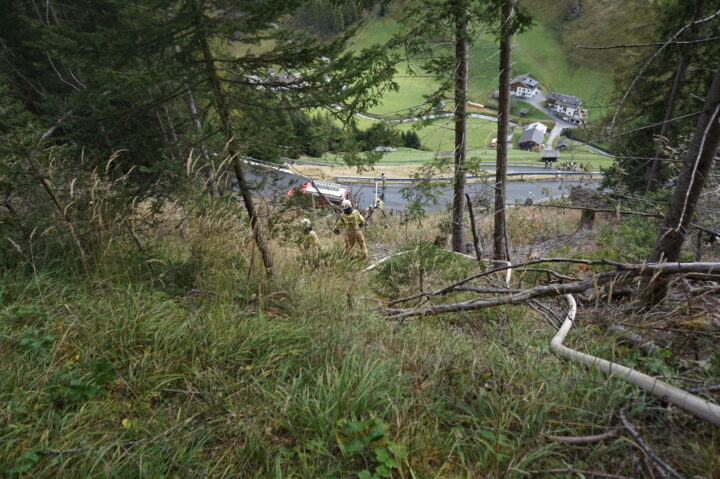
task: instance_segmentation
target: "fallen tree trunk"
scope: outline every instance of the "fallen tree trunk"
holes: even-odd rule
[[[521,270],[525,266],[544,263],[571,263],[592,266],[613,266],[617,269],[612,272],[604,273],[572,285],[562,284],[547,285],[529,289],[517,295],[503,298],[494,298],[490,300],[476,300],[459,303],[429,307],[424,309],[389,309],[384,311],[392,317],[405,317],[438,314],[446,312],[467,311],[505,304],[516,304],[535,297],[571,293],[581,293],[594,285],[596,281],[602,279],[602,284],[624,275],[628,277],[666,275],[682,273],[699,273],[706,274],[720,271],[720,262],[627,264],[603,259],[599,260],[588,260],[565,258],[543,258],[513,265],[511,264],[473,275],[443,288],[434,291],[417,293],[413,295],[388,302],[389,306],[421,298],[442,295],[455,290],[470,281],[502,271],[511,270]]]
[[[390,319],[399,319],[416,316],[424,316],[455,312],[476,310],[496,306],[511,304],[519,304],[537,297],[548,296],[554,296],[571,293],[581,293],[590,288],[606,284],[618,278],[620,274],[613,273],[603,273],[591,279],[577,283],[567,284],[554,284],[541,286],[525,290],[520,293],[487,299],[480,299],[443,305],[430,306],[422,308],[395,309],[389,308],[384,310]]]
[[[558,332],[550,343],[551,349],[564,359],[580,363],[586,366],[600,369],[603,373],[619,377],[634,385],[639,387],[648,393],[676,406],[697,417],[705,420],[716,426],[720,427],[720,406],[647,375],[619,364],[571,349],[563,345],[563,341],[573,324],[577,309],[576,303],[572,295],[567,294],[566,298],[569,308],[565,321]]]

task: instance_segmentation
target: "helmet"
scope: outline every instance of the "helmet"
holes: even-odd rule
[[[341,208],[344,209],[352,207],[352,205],[351,201],[346,199],[341,202]]]
[[[311,226],[311,222],[309,219],[305,218],[304,218],[300,220],[300,226],[304,228],[308,228]]]

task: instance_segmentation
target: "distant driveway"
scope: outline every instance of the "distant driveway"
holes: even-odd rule
[[[552,145],[555,138],[561,134],[562,130],[569,128],[577,128],[576,124],[564,120],[557,116],[556,113],[543,105],[546,100],[545,96],[539,89],[536,95],[529,99],[515,97],[519,100],[528,103],[544,113],[556,122],[547,141],[548,148],[552,148]]]

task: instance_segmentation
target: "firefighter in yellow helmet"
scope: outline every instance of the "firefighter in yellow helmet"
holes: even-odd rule
[[[352,207],[352,203],[348,200],[343,200],[341,204],[342,211],[335,225],[335,233],[339,234],[341,228],[345,230],[345,249],[346,253],[350,253],[356,243],[361,250],[363,259],[368,259],[368,251],[361,228],[365,223],[365,219],[360,213]]]
[[[319,251],[321,248],[320,242],[317,233],[313,230],[312,225],[309,219],[304,218],[299,222],[303,232],[302,240],[302,244],[303,248],[308,250],[315,251]]]

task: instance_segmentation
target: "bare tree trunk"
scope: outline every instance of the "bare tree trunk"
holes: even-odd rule
[[[475,217],[471,200],[469,195],[466,194],[466,198],[468,206],[468,210],[471,223],[471,229],[473,237],[473,244],[476,254],[478,261],[482,261],[482,255],[481,250],[479,244],[479,237],[476,225]]]
[[[698,200],[708,178],[713,161],[720,146],[720,65],[715,72],[712,84],[706,98],[704,107],[698,121],[693,139],[685,158],[684,164],[671,198],[669,207],[658,234],[654,248],[649,258],[650,262],[668,261],[675,262],[679,260],[680,252],[689,230]],[[663,299],[667,291],[667,282],[661,279],[649,282],[646,298],[649,303],[654,304]]]
[[[667,99],[666,109],[659,135],[661,143],[665,137],[666,139],[674,110],[675,104],[679,96],[680,89],[680,85],[689,64],[689,60],[687,56],[682,53],[677,65],[670,93]],[[658,146],[655,151],[655,158],[659,158],[652,161],[647,177],[645,190],[648,192],[656,190],[657,184],[656,179],[660,166],[660,159],[663,154],[662,146]]]
[[[219,193],[216,177],[216,170],[213,162],[209,154],[205,141],[201,137],[199,143],[202,155],[206,165],[209,169],[206,174],[208,186],[210,191],[213,196],[218,197]],[[192,90],[188,87],[187,102],[188,108],[190,112],[194,126],[198,135],[202,135],[203,133],[202,125]]]
[[[468,18],[466,0],[456,0],[455,5],[455,58],[456,62],[455,69],[455,102],[454,109],[455,131],[455,148],[454,152],[455,166],[454,189],[452,217],[452,234],[451,247],[454,252],[465,252],[464,231],[465,171],[467,124],[467,88],[468,66],[467,29]]]
[[[233,145],[234,135],[231,122],[230,111],[215,64],[215,60],[210,49],[208,41],[202,29],[200,13],[197,4],[194,4],[197,21],[197,32],[203,56],[206,71],[213,93],[217,110],[230,154],[233,158],[233,167],[242,199],[249,217],[255,243],[259,251],[267,274],[271,277],[273,264],[270,251],[258,221],[258,217],[253,199],[250,193],[243,169],[243,165],[236,152]]]
[[[494,260],[509,261],[506,235],[505,194],[507,175],[507,161],[508,147],[507,143],[509,108],[509,86],[511,62],[512,38],[510,30],[513,11],[513,0],[506,0],[503,6],[502,15],[500,50],[499,100],[498,117],[497,144],[495,196],[493,242],[493,256]]]
[[[667,137],[674,111],[675,105],[680,95],[681,88],[680,87],[690,62],[689,54],[681,50],[671,88],[667,101],[666,109],[665,113],[659,134],[661,143]],[[645,188],[646,192],[656,191],[657,186],[657,175],[660,168],[660,159],[664,153],[660,145],[656,148],[654,157],[647,175]],[[696,1],[693,18],[693,22],[701,18],[704,5],[704,0]],[[691,34],[690,39],[694,39],[695,35],[694,28],[690,28]]]

